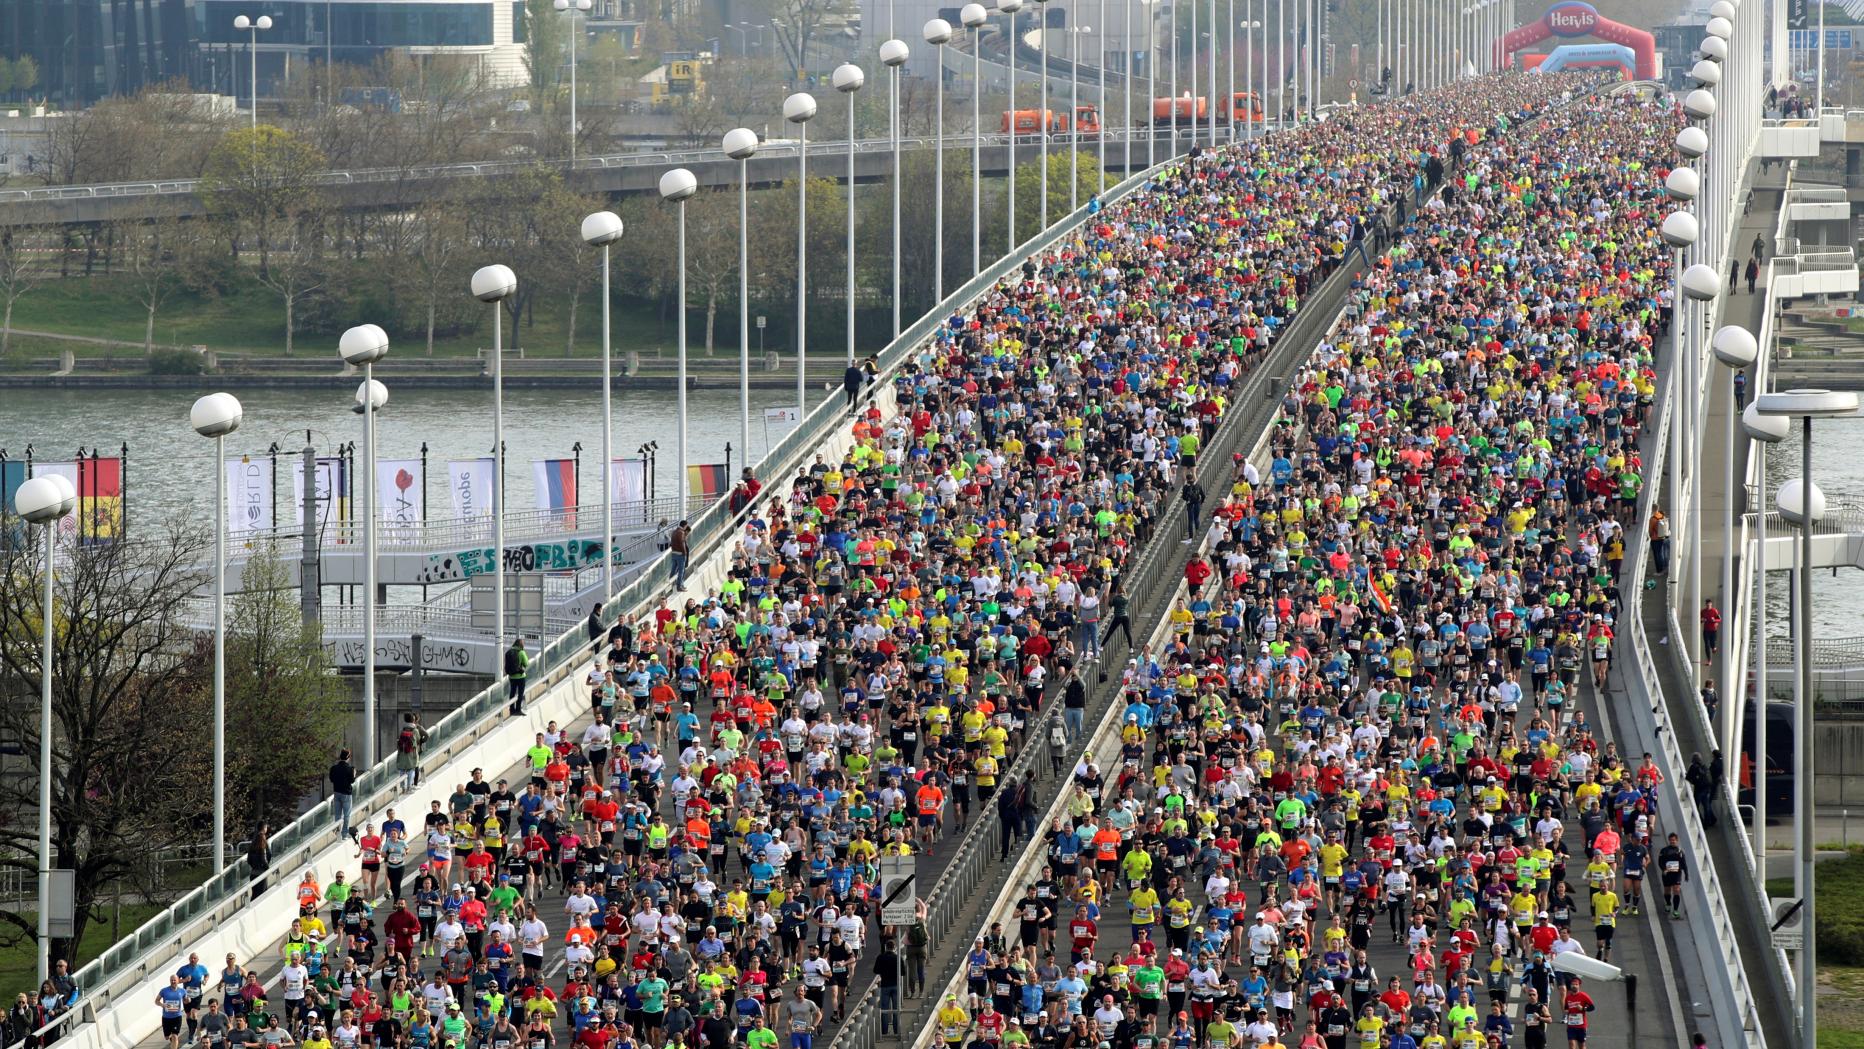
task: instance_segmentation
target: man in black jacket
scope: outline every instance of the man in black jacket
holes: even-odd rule
[[[345,748],[340,750],[337,760],[329,769],[327,774],[333,791],[332,803],[337,827],[340,834],[356,840],[357,836],[349,821],[353,810],[353,796],[356,772],[351,762],[351,751]]]
[[[848,415],[853,416],[856,412],[856,407],[866,380],[865,370],[857,363],[850,363],[844,374],[844,387],[847,399]]]

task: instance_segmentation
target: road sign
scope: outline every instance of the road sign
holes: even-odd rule
[[[1778,949],[1796,951],[1801,950],[1805,947],[1804,913],[1800,898],[1770,898],[1770,929],[1772,946]]]
[[[888,855],[880,857],[881,921],[883,925],[904,926],[912,924],[916,918],[916,862],[913,856]]]

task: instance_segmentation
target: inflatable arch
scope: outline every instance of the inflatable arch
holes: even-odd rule
[[[1634,76],[1638,79],[1653,79],[1658,75],[1654,37],[1649,32],[1614,21],[1601,15],[1593,5],[1582,0],[1566,0],[1549,9],[1542,18],[1509,31],[1500,42],[1502,64],[1506,64],[1509,55],[1551,37],[1571,38],[1591,36],[1629,49],[1634,59]]]
[[[1555,48],[1538,64],[1536,71],[1550,73],[1565,69],[1619,66],[1629,75],[1635,70],[1635,58],[1631,48],[1618,44],[1584,44],[1580,45],[1562,45]]]

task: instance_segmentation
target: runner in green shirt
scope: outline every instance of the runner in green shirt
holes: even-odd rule
[[[745,1042],[748,1049],[775,1049],[778,1044],[778,1038],[776,1033],[765,1026],[762,1017],[754,1017],[752,1021],[752,1028],[745,1034]]]

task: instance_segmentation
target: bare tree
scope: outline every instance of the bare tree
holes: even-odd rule
[[[416,300],[423,314],[427,356],[432,356],[439,312],[444,304],[455,303],[464,258],[468,247],[466,225],[461,216],[459,202],[443,198],[433,198],[413,212],[412,235],[399,256],[395,274],[399,288]]]
[[[52,250],[49,239],[39,231],[26,228],[0,230],[0,305],[4,312],[0,319],[0,355],[9,351],[14,307],[18,300],[49,276],[46,253]]]
[[[772,27],[774,34],[790,65],[792,82],[800,82],[804,71],[808,69],[810,47],[829,18],[848,15],[852,10],[848,0],[756,0],[754,7]]]
[[[331,274],[322,253],[322,215],[307,208],[292,210],[281,216],[272,224],[271,265],[261,267],[256,275],[260,282],[275,292],[281,298],[284,309],[285,342],[284,351],[288,357],[293,351],[298,306],[304,297],[323,288]]]
[[[145,335],[145,354],[152,353],[157,312],[173,295],[187,286],[193,276],[203,233],[199,225],[174,219],[164,219],[127,226],[123,231],[128,247],[128,269],[134,294],[146,312]]]

